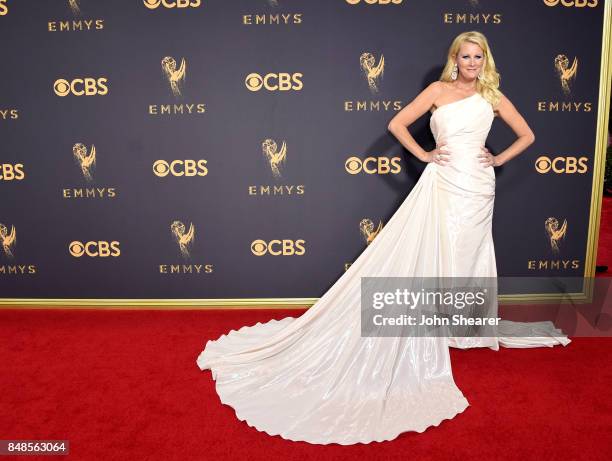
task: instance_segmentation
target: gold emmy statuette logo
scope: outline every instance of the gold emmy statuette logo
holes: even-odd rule
[[[184,58],[182,58],[180,67],[177,71],[177,61],[172,57],[164,57],[161,62],[162,70],[170,85],[172,92],[176,98],[177,97],[181,96],[181,88],[184,84],[186,69],[186,63]]]
[[[190,257],[189,248],[193,242],[195,233],[194,226],[191,222],[188,232],[185,232],[186,228],[182,222],[177,220],[172,223],[170,227],[171,231],[177,242],[180,248],[181,254],[185,257]]]
[[[560,227],[558,220],[553,217],[549,217],[545,222],[545,229],[550,242],[551,248],[554,253],[559,253],[559,248],[558,243],[560,239],[565,238],[567,230],[567,222],[565,219]]]
[[[569,64],[569,60],[567,56],[560,54],[555,57],[554,63],[555,69],[557,72],[563,91],[566,95],[570,93],[569,81],[575,79],[577,71],[578,62],[575,56],[570,68]]]
[[[14,247],[16,243],[16,232],[15,227],[11,224],[11,230],[9,234],[8,228],[4,224],[0,223],[0,239],[2,246],[3,251],[8,258],[13,258],[13,253]]]
[[[278,150],[277,144],[274,140],[270,139],[266,139],[262,144],[262,150],[265,157],[268,161],[271,169],[274,176],[278,178],[281,174],[278,166],[284,165],[286,160],[287,150],[286,143],[284,140],[280,150]]]
[[[75,159],[79,165],[83,174],[84,178],[88,181],[92,181],[92,171],[95,166],[96,162],[96,150],[93,144],[89,153],[87,152],[87,148],[84,144],[80,143],[76,143],[73,147],[73,154]]]
[[[186,58],[180,58],[180,67],[172,56],[165,56],[161,61],[162,74],[164,79],[169,85],[172,93],[175,98],[181,98],[185,96],[184,89],[186,74]],[[181,101],[180,103],[168,104],[170,103],[156,104],[148,104],[148,111],[149,115],[161,116],[186,115],[204,114],[206,110],[205,104],[201,102],[193,102]],[[166,6],[163,1],[162,5]]]
[[[115,187],[96,185],[91,184],[85,187],[66,187],[62,189],[62,196],[66,199],[75,199],[116,198],[118,191]],[[97,161],[97,154],[96,147],[92,144],[89,153],[86,145],[82,143],[74,143],[72,150],[74,159],[81,171],[85,180],[90,183],[93,179],[94,173]]]
[[[360,222],[359,226],[361,233],[365,240],[368,246],[371,243],[381,230],[383,225],[381,220],[375,230],[373,221],[367,218],[363,218]]]
[[[51,20],[47,21],[47,28],[48,32],[73,32],[96,31],[104,30],[104,19],[100,18],[82,18],[81,13],[80,0],[67,0],[66,2],[71,12],[74,19],[70,20],[63,19],[57,20]]]
[[[79,0],[68,0],[69,6],[75,16],[80,14],[80,11]]]
[[[373,92],[378,92],[378,80],[382,79],[384,72],[384,67],[385,63],[383,54],[381,56],[378,65],[375,65],[375,57],[370,53],[366,52],[361,55],[359,60],[361,68],[367,80],[369,88]]]
[[[268,0],[269,5],[272,7],[278,7],[279,5],[279,4],[278,0]]]

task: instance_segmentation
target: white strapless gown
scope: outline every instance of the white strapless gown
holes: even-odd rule
[[[502,321],[499,327],[500,337],[485,338],[405,337],[361,337],[360,276],[424,277],[497,276],[495,255],[491,229],[495,190],[495,170],[478,163],[478,156],[495,117],[491,106],[479,93],[440,107],[431,115],[430,126],[438,144],[447,143],[452,162],[443,166],[429,163],[411,192],[372,242],[327,292],[299,318],[288,317],[230,331],[216,340],[209,340],[197,359],[198,368],[211,370],[221,402],[234,408],[237,417],[258,430],[290,440],[322,444],[338,443],[343,445],[391,440],[406,431],[422,432],[465,410],[469,404],[453,380],[448,347],[528,347],[566,345],[570,341],[549,322],[519,323]],[[517,331],[524,332],[525,337],[512,337]]]

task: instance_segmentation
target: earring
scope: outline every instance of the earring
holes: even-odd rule
[[[456,80],[457,78],[458,68],[456,63],[455,62],[453,69],[451,73],[451,78],[452,80]]]
[[[480,73],[478,74],[477,78],[482,81],[483,80],[483,76],[482,72],[478,72]]]

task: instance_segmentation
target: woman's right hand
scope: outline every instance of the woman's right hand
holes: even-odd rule
[[[426,153],[426,158],[423,160],[428,163],[434,162],[439,165],[443,166],[449,163],[450,152],[440,150],[447,144],[445,143],[439,145],[431,151]]]

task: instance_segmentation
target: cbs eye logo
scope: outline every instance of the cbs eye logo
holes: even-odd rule
[[[549,7],[554,7],[560,4],[565,7],[575,7],[579,8],[588,7],[597,7],[598,3],[598,0],[543,0],[544,4]]]
[[[551,171],[558,174],[584,174],[589,170],[587,165],[588,157],[556,157],[552,159],[546,156],[539,156],[535,162],[535,168],[538,173],[543,174],[549,173]]]
[[[208,169],[206,165],[207,160],[199,159],[201,160],[174,160],[170,162],[163,160],[158,160],[153,163],[153,173],[159,177],[165,177],[170,174],[176,177],[181,177],[206,176],[208,173]]]
[[[201,0],[178,0],[174,1],[166,0],[143,0],[144,6],[151,10],[156,9],[161,6],[168,9],[179,8],[189,8],[187,7],[196,8],[201,5]]]
[[[120,242],[116,241],[109,242],[105,241],[91,241],[84,243],[78,241],[74,241],[69,244],[69,251],[72,256],[78,258],[85,255],[92,257],[118,257],[120,254],[120,247],[119,249]]]
[[[8,0],[0,0],[0,16],[4,16],[4,15],[8,14],[8,5],[6,4]]]
[[[77,96],[91,96],[100,95],[102,96],[108,94],[107,78],[98,78],[87,77],[83,78],[77,78],[70,81],[63,79],[59,79],[54,82],[53,87],[55,94],[61,97],[67,96],[70,94]]]
[[[305,246],[304,248],[305,241],[302,239],[295,240],[285,239],[281,240],[275,239],[268,242],[258,238],[251,243],[251,251],[256,256],[264,256],[265,254],[269,254],[273,256],[281,256],[305,255]]]
[[[387,5],[388,4],[401,4],[403,0],[346,0],[347,3],[351,5],[355,5],[360,3],[371,4]]]
[[[390,158],[386,157],[368,157],[363,160],[355,156],[348,158],[345,162],[345,168],[346,172],[352,175],[358,174],[361,172],[368,174],[397,174],[401,172],[400,157],[394,157]]]
[[[250,73],[245,79],[245,86],[251,91],[256,92],[263,88],[264,88],[270,91],[286,91],[293,90],[300,91],[303,87],[303,81],[302,83],[303,73],[295,73],[291,74],[287,73],[269,73],[263,76],[257,73]]]
[[[20,163],[16,164],[0,164],[0,180],[5,181],[17,180],[21,180],[25,178],[25,175],[23,169],[24,165]]]

